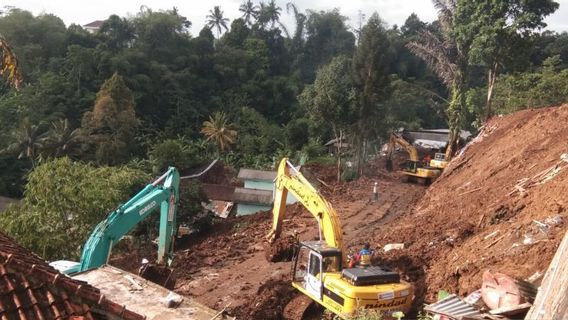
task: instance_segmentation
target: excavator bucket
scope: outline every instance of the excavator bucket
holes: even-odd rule
[[[173,275],[173,269],[164,266],[153,264],[148,263],[141,268],[138,275],[145,279],[160,285],[170,290],[173,290],[175,285],[175,279]]]
[[[266,243],[264,244],[265,257],[268,262],[277,262],[292,261],[294,255],[294,251],[296,246],[298,242],[297,238],[293,236],[285,236],[287,237],[277,238],[272,244]]]

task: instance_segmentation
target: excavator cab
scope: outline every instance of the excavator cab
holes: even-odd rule
[[[298,244],[295,251],[292,268],[293,284],[301,287],[316,297],[322,300],[323,290],[323,274],[329,272],[340,272],[341,268],[342,258],[341,251],[336,248],[330,247],[323,241],[306,241]]]
[[[444,153],[436,153],[434,157],[434,159],[430,160],[430,164],[429,165],[434,168],[442,169],[443,170],[447,166],[448,162]]]
[[[422,165],[419,162],[410,160],[407,160],[401,164],[401,170],[405,172],[414,173],[416,173],[418,168]]]

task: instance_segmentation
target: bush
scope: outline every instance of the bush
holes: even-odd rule
[[[96,168],[90,165],[72,161],[68,158],[60,158],[42,163],[29,174],[21,206],[11,208],[0,215],[0,229],[17,239],[19,243],[40,254],[46,259],[77,259],[80,255],[83,244],[96,225],[110,212],[140,189],[150,177],[143,172],[125,167],[104,167]]]
[[[198,158],[197,151],[187,144],[181,139],[168,139],[156,144],[150,149],[149,156],[152,165],[153,163],[152,169],[155,174],[158,174],[166,171],[169,166],[173,166],[181,171],[188,168],[197,161]]]
[[[357,174],[355,170],[351,169],[346,169],[342,172],[341,179],[344,181],[353,181],[357,179]]]

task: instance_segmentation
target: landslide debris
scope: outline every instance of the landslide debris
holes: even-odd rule
[[[515,277],[524,278],[547,268],[567,227],[568,217],[568,166],[562,165],[561,154],[568,152],[568,105],[557,107],[521,111],[507,116],[493,118],[485,126],[477,138],[465,148],[459,156],[452,161],[441,177],[430,188],[414,209],[401,218],[382,227],[384,231],[374,237],[374,243],[402,242],[406,245],[403,254],[419,259],[424,262],[424,275],[417,281],[424,283],[427,293],[425,297],[427,302],[434,302],[437,291],[442,289],[464,295],[480,288],[483,272],[489,269]],[[533,184],[523,182],[548,172],[555,173]],[[381,258],[387,263],[396,259],[386,254]],[[524,188],[518,189],[519,181]]]

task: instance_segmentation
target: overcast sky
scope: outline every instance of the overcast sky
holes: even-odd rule
[[[96,20],[103,20],[113,13],[120,16],[135,15],[143,4],[153,10],[178,8],[180,13],[193,23],[191,30],[192,34],[197,34],[204,24],[209,10],[215,5],[219,5],[228,19],[232,20],[241,16],[238,9],[243,0],[224,0],[202,1],[189,0],[181,1],[159,0],[93,0],[89,1],[55,0],[9,0],[2,3],[30,11],[35,14],[46,13],[52,13],[59,17],[68,25],[72,23],[83,25]],[[348,23],[353,26],[357,25],[359,11],[363,12],[368,18],[375,10],[391,26],[395,24],[402,25],[407,17],[414,11],[422,20],[430,22],[436,18],[436,13],[430,0],[296,0],[292,2],[303,12],[307,9],[318,10],[328,10],[334,8],[339,8],[342,14],[350,19]],[[556,31],[568,31],[568,0],[557,0],[560,4],[560,8],[545,20],[548,24],[548,29]],[[290,0],[276,0],[277,4],[283,9],[281,19],[287,26],[293,27],[293,19],[291,15],[286,14],[286,4]]]

